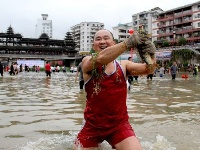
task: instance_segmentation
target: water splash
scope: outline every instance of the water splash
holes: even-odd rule
[[[156,137],[156,139],[155,143],[147,142],[141,142],[141,144],[144,149],[145,150],[176,150],[176,148],[172,146],[170,142],[162,136],[158,134]]]
[[[39,141],[29,142],[24,145],[15,147],[14,149],[17,150],[73,150],[74,144],[74,142],[76,138],[77,132],[74,132],[70,131],[69,133],[72,135],[55,135],[47,137],[43,137],[38,140]],[[105,141],[103,143],[99,145],[99,149],[97,150],[111,150],[111,146]],[[79,145],[77,147],[78,149],[76,150],[81,150],[81,146]]]
[[[15,148],[15,150],[73,150],[74,142],[74,141],[76,137],[76,133],[72,133],[71,131],[71,135],[52,135],[54,136],[44,138],[44,137],[39,139],[38,141],[32,142],[28,142],[27,144],[20,147]],[[161,135],[157,135],[156,137],[156,141],[153,143],[146,141],[142,141],[141,144],[144,150],[176,150],[176,148],[172,146],[170,142],[162,136]],[[100,143],[98,150],[110,150],[112,149],[110,145],[105,141],[101,144]],[[79,145],[77,150],[81,150],[80,145]]]
[[[55,135],[51,137],[41,138],[37,141],[33,142],[29,142],[25,145],[21,147],[18,147],[17,150],[62,150],[71,149],[73,145],[72,139],[73,141],[72,137],[68,136],[65,136]]]

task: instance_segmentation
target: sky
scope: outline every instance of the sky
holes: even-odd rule
[[[147,11],[153,8],[158,7],[165,11],[193,3],[198,2],[197,0],[97,0],[36,0],[0,0],[0,32],[6,32],[8,27],[11,25],[15,33],[20,33],[23,37],[28,38],[35,38],[35,27],[37,23],[37,19],[42,18],[40,14],[48,14],[48,20],[52,20],[53,26],[53,39],[64,39],[66,32],[70,31],[70,27],[71,27],[82,22],[99,22],[104,23],[104,28],[110,30],[112,33],[112,27],[116,26],[120,23],[128,23],[132,21],[132,15],[145,11]]]

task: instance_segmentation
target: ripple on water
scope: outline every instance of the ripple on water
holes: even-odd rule
[[[181,88],[175,88],[173,89],[178,91],[185,92],[192,92],[192,90],[189,90]]]
[[[74,75],[67,76],[63,74],[54,74],[51,79],[46,79],[45,73],[37,74],[30,72],[31,73],[22,74],[11,79],[6,74],[2,84],[0,84],[0,99],[3,98],[1,101],[0,122],[0,140],[3,145],[0,144],[0,149],[7,146],[6,150],[19,143],[21,144],[16,147],[12,150],[71,150],[77,133],[81,128],[83,117],[83,113],[85,105],[85,93],[79,90],[78,83],[74,84]],[[128,93],[127,105],[131,124],[133,127],[140,140],[144,150],[159,150],[164,149],[171,150],[175,149],[173,145],[179,149],[185,149],[189,144],[194,147],[190,149],[194,149],[200,146],[199,139],[200,139],[199,134],[200,129],[199,122],[200,104],[199,83],[195,84],[198,80],[185,81],[180,78],[173,82],[170,77],[165,76],[164,78],[154,78],[153,81],[147,81],[146,78],[140,79],[139,77],[138,83],[131,86],[131,90]],[[110,145],[105,141],[101,146],[103,150],[111,150]],[[76,133],[68,133],[73,130]]]

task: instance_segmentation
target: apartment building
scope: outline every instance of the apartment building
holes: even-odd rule
[[[133,28],[132,22],[128,23],[122,24],[117,24],[119,25],[112,28],[113,29],[113,33],[114,39],[117,39],[119,43],[123,41],[130,36],[129,31],[129,30]]]
[[[171,45],[177,43],[179,38],[182,37],[186,38],[188,43],[199,43],[200,41],[200,1],[194,3],[183,6],[159,13],[156,19],[152,21],[152,40],[154,41],[161,42],[164,40],[169,41]]]
[[[91,50],[94,36],[97,31],[102,29],[104,28],[104,24],[99,22],[82,22],[78,24],[72,27],[71,26],[72,35],[74,40],[76,44],[75,50],[80,51],[85,51],[89,52]]]
[[[39,38],[40,37],[42,33],[46,33],[49,37],[50,38],[52,38],[53,34],[52,36],[53,32],[52,25],[52,20],[48,20],[48,14],[41,14],[42,18],[37,19],[36,29],[35,33],[36,31],[36,38]]]
[[[132,15],[133,29],[136,30],[138,29],[140,25],[143,25],[143,28],[147,31],[150,38],[152,38],[152,30],[153,26],[155,28],[152,23],[157,17],[157,13],[158,14],[162,12],[164,11],[161,8],[157,7],[154,8],[148,11],[145,11]]]
[[[113,27],[113,34],[114,38],[118,40],[120,42],[124,40],[130,36],[129,31],[130,29],[137,30],[138,30],[139,26],[139,25],[143,25],[144,29],[148,32],[150,39],[152,35],[152,21],[155,20],[155,15],[157,18],[157,14],[163,11],[163,10],[158,7],[156,7],[148,11],[145,11],[132,15],[132,22],[123,24],[118,24],[118,26]]]

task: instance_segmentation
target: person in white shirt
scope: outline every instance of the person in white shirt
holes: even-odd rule
[[[164,69],[165,70],[163,66],[161,66],[159,70],[160,74],[160,77],[163,77],[164,73]]]

